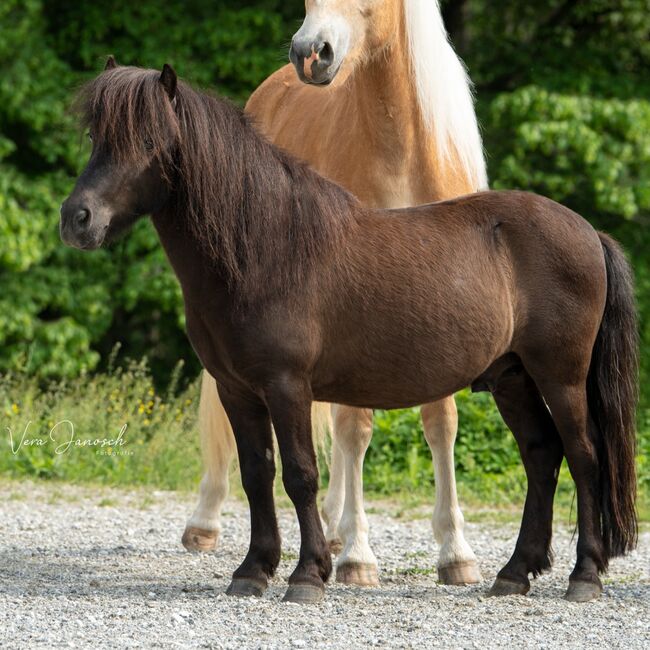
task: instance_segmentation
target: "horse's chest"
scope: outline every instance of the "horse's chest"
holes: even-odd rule
[[[326,169],[325,174],[337,183],[342,185],[360,199],[365,206],[389,209],[407,207],[425,202],[431,199],[419,197],[418,185],[412,173],[403,165],[398,164],[389,166],[385,164],[380,160],[360,160],[350,152],[346,158],[329,165],[323,165]]]

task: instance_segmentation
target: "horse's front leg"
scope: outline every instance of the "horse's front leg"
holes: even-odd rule
[[[432,524],[435,539],[440,547],[438,566],[438,575],[441,583],[451,585],[475,584],[481,581],[481,575],[476,558],[464,535],[464,518],[458,502],[454,463],[454,447],[458,426],[457,410],[454,398],[451,396],[440,401],[421,406],[421,415],[425,437],[431,452],[434,466],[435,482],[435,503]]]
[[[268,586],[268,579],[273,576],[280,559],[281,545],[274,506],[273,485],[275,469],[271,423],[267,407],[254,395],[239,395],[220,387],[219,391],[225,410],[232,425],[238,451],[242,483],[249,502],[251,526],[251,536],[249,550],[243,562],[235,572],[227,591],[228,595],[245,596],[261,596]]]
[[[186,525],[182,540],[186,550],[207,552],[215,549],[221,529],[221,510],[229,490],[229,468],[235,453],[235,442],[232,430],[219,396],[215,380],[208,372],[203,371],[199,412],[199,425],[202,454],[205,472],[200,484],[199,503]]]
[[[354,408],[347,406],[338,405],[333,408],[334,424],[332,435],[343,456],[345,487],[343,513],[338,527],[343,543],[343,550],[337,564],[336,573],[337,582],[367,586],[375,586],[379,584],[377,560],[369,544],[368,536],[369,528],[363,500],[363,465],[365,454],[372,436],[372,422],[373,414],[371,410]]]
[[[289,579],[289,587],[283,600],[301,603],[314,603],[323,599],[325,589],[324,585],[332,571],[331,555],[323,533],[321,522],[317,507],[318,473],[311,432],[311,389],[307,380],[293,376],[283,376],[271,384],[265,391],[266,400],[274,426],[282,461],[284,486],[295,507],[301,534],[301,545],[298,565]]]

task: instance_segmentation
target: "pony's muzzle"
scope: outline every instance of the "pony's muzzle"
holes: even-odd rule
[[[294,38],[291,45],[289,57],[295,68],[300,79],[305,83],[324,85],[330,84],[336,75],[336,71],[331,70],[334,60],[334,51],[332,46],[329,42],[321,40],[301,39]]]
[[[101,245],[93,234],[93,220],[91,207],[67,200],[62,204],[60,214],[60,235],[63,242],[68,245],[78,248],[94,248]]]

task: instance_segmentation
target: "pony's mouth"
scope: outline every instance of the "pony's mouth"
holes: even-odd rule
[[[98,230],[92,229],[81,233],[72,231],[61,223],[60,228],[60,235],[62,240],[66,245],[77,249],[86,251],[95,250],[101,247],[105,242],[108,229],[108,225]]]

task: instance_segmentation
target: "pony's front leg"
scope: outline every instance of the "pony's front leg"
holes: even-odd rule
[[[232,425],[238,450],[242,483],[249,502],[251,527],[251,536],[249,550],[243,562],[234,573],[226,594],[240,596],[261,596],[268,586],[268,579],[273,576],[280,559],[281,545],[274,506],[273,485],[275,469],[271,423],[267,407],[254,395],[241,395],[219,388],[222,402]]]
[[[186,550],[207,552],[215,549],[220,532],[221,508],[228,494],[229,484],[229,468],[236,450],[232,429],[219,396],[215,380],[208,372],[203,371],[199,413],[199,425],[202,454],[205,472],[200,484],[199,503],[186,525],[182,540]]]
[[[451,585],[476,584],[482,580],[476,558],[464,535],[464,518],[458,502],[454,466],[454,446],[457,433],[458,420],[455,399],[451,397],[422,406],[421,413],[425,437],[430,448],[434,465],[435,483],[435,503],[432,523],[434,535],[440,547],[438,566],[438,575],[441,583]]]
[[[289,580],[290,585],[283,600],[301,603],[315,603],[323,599],[325,589],[324,584],[329,578],[332,568],[331,556],[323,532],[317,507],[318,473],[311,432],[311,391],[308,381],[299,377],[285,376],[273,382],[264,393],[274,426],[282,461],[284,486],[295,507],[300,527],[301,541],[299,561]]]

